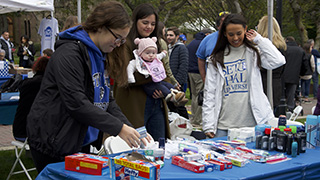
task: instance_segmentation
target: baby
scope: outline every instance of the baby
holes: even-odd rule
[[[157,55],[157,47],[156,43],[157,39],[155,36],[151,38],[136,38],[134,41],[135,44],[138,45],[138,49],[134,50],[133,53],[136,59],[131,60],[127,68],[128,76],[128,83],[135,83],[135,79],[133,74],[136,70],[147,78],[147,77],[151,76],[153,82],[143,85],[143,88],[147,95],[152,97],[155,90],[159,90],[162,91],[166,101],[172,101],[177,106],[183,106],[189,101],[185,97],[185,93],[180,91],[176,90],[173,85],[167,82],[163,81],[166,77],[166,73],[163,65],[161,59],[166,56],[167,51],[163,51]]]

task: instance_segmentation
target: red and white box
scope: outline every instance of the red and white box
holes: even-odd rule
[[[106,168],[108,167],[108,163],[109,159],[108,157],[105,157],[88,154],[80,153],[75,153],[77,154],[70,155],[65,157],[65,169],[67,170],[74,171],[87,174],[96,175],[102,175],[102,171]]]
[[[186,169],[196,173],[201,173],[205,172],[205,165],[194,161],[185,161],[183,157],[179,156],[172,156],[172,164],[173,164]]]

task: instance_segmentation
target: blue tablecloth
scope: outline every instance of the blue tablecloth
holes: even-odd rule
[[[1,93],[0,108],[0,124],[13,124],[14,119],[15,115],[19,100],[15,99],[14,100],[10,100],[11,97],[14,96],[19,96],[19,92],[14,92],[12,93]]]
[[[298,179],[320,179],[320,148],[315,149],[307,149],[307,152],[299,155],[291,160],[275,164],[266,164],[251,162],[243,167],[239,167],[233,166],[232,169],[229,169],[222,171],[205,172],[203,173],[197,174],[177,166],[171,164],[171,160],[165,160],[165,164],[160,173],[161,180],[186,180],[190,179],[204,180],[227,179]],[[74,180],[93,179],[91,180],[99,179],[103,180],[110,179],[109,169],[105,169],[103,176],[96,176],[84,174],[66,170],[64,168],[64,162],[56,163],[50,164],[38,175],[37,180],[56,179],[70,179]],[[255,145],[249,142],[248,147],[252,147]]]

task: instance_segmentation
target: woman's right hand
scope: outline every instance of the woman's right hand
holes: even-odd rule
[[[161,90],[155,90],[152,96],[154,99],[163,98],[164,96]]]
[[[214,136],[216,135],[212,132],[209,132],[205,133],[207,137],[212,138],[216,137]]]
[[[119,134],[118,134],[120,138],[122,138],[130,147],[130,148],[134,147],[138,147],[139,144],[140,146],[140,138],[139,140],[140,135],[135,129],[125,124],[123,124],[123,126]]]

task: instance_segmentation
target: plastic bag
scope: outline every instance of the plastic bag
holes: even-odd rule
[[[183,117],[176,113],[172,112],[171,111],[168,115],[169,117],[169,121],[171,121],[172,122],[168,125],[170,126],[171,139],[174,140],[178,137],[180,138],[195,139],[194,137],[190,136],[193,129],[193,127],[189,121],[189,120]]]

